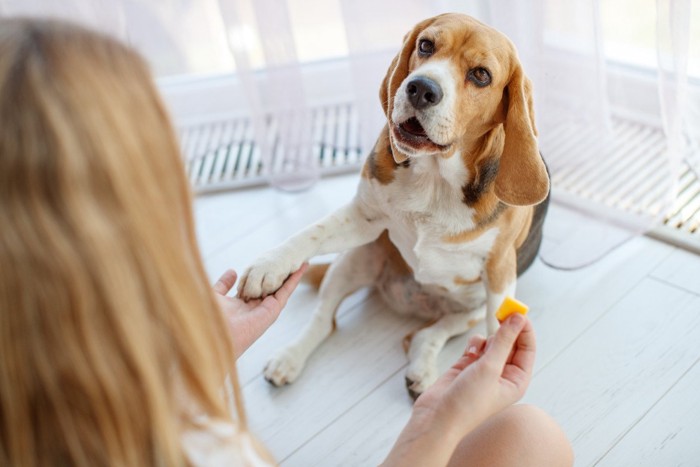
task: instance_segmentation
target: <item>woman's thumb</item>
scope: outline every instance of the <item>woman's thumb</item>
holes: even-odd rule
[[[484,356],[486,360],[502,365],[505,363],[512,350],[516,340],[527,322],[526,318],[520,314],[515,313],[505,320],[501,325],[494,336],[492,341]]]

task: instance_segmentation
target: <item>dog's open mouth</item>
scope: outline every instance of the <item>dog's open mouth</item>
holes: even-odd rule
[[[422,126],[416,117],[411,117],[403,123],[399,125],[402,130],[407,133],[413,136],[418,137],[422,137],[428,139],[427,134]]]
[[[416,117],[412,117],[401,123],[394,126],[394,136],[402,143],[412,148],[416,149],[434,151],[443,151],[447,146],[440,145],[432,141],[428,136],[424,128]]]

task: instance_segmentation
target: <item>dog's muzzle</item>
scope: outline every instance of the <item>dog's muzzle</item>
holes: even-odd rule
[[[424,76],[418,76],[410,81],[406,87],[407,96],[412,106],[417,110],[422,110],[429,107],[437,105],[443,98],[443,93],[441,87],[433,80]]]
[[[398,106],[393,113],[393,117],[398,117],[392,128],[392,138],[398,149],[406,156],[444,152],[450,145],[441,145],[432,141],[422,122],[429,122],[430,115],[435,113],[444,97],[443,90],[437,81],[424,75],[412,76],[402,85],[403,95],[396,94]]]

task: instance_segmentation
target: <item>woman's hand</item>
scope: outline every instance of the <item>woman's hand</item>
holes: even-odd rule
[[[445,419],[449,423],[469,418],[479,423],[504,408],[518,401],[523,396],[531,378],[535,360],[536,346],[534,331],[529,320],[521,315],[513,314],[501,325],[496,334],[487,340],[480,336],[472,336],[463,356],[416,401],[413,412],[425,410]]]
[[[517,401],[523,396],[532,376],[536,348],[534,332],[530,321],[521,315],[513,314],[501,325],[496,334],[487,340],[479,336],[472,337],[463,355],[453,366],[416,400],[411,418],[400,436],[384,465],[423,465],[421,459],[433,465],[446,465],[458,443],[470,432],[489,417]]]
[[[229,325],[236,359],[255,342],[276,320],[291,294],[297,286],[308,265],[304,263],[300,269],[295,272],[288,278],[277,292],[262,299],[252,300],[247,302],[235,297],[230,297],[226,295],[233,287],[237,279],[237,273],[232,270],[227,270],[219,279],[213,287],[217,302]]]

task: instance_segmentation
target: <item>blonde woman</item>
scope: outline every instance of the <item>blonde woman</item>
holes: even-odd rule
[[[175,136],[143,60],[121,44],[77,27],[55,22],[0,20],[0,296],[0,465],[181,465],[187,454],[200,460],[198,433],[216,433],[206,446],[232,442],[241,459],[258,457],[246,436],[244,412],[238,402],[236,431],[221,391],[225,376],[230,372],[237,397],[233,357],[253,340],[265,320],[256,320],[257,326],[237,325],[239,347],[233,348],[226,322],[208,285],[195,242],[190,197],[180,164]],[[279,295],[280,303],[271,297],[249,316],[266,318],[278,311],[298,279],[298,274]]]
[[[229,271],[210,289],[195,242],[190,196],[173,130],[142,58],[114,40],[73,25],[51,21],[0,18],[0,465],[20,466],[267,465],[275,463],[248,433],[235,370],[235,360],[277,317],[304,270],[294,273],[275,296],[247,304],[226,296],[235,281],[235,273]],[[508,321],[490,343],[476,337],[460,362],[417,401],[411,420],[387,458],[386,465],[441,465],[479,461],[487,465],[570,465],[570,445],[553,421],[535,408],[510,405],[521,397],[531,377],[535,339],[528,321],[517,318]],[[226,378],[230,379],[232,402],[223,397]]]

